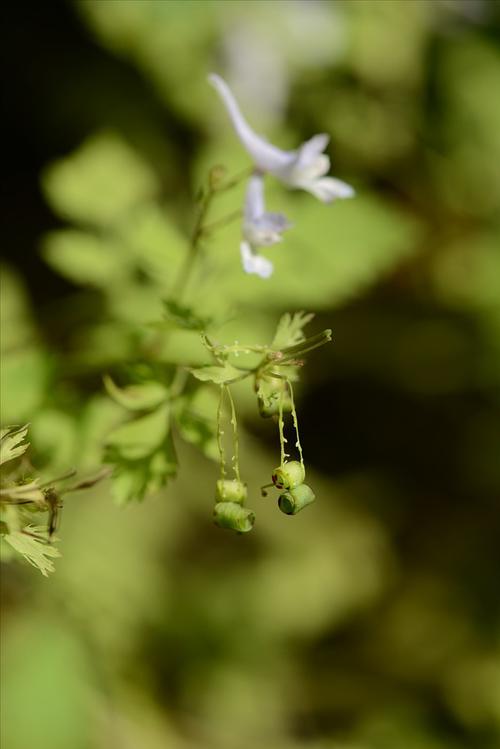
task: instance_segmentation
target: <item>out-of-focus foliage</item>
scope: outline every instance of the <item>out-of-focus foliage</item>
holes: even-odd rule
[[[65,502],[56,574],[45,579],[20,565],[4,566],[2,746],[6,749],[215,747],[219,749],[496,749],[500,741],[499,555],[500,205],[500,74],[497,3],[488,0],[222,1],[199,0],[86,0],[72,5],[58,32],[31,19],[38,53],[25,63],[43,71],[46,50],[75,49],[82,67],[48,69],[50,104],[32,108],[41,151],[63,124],[86,136],[45,155],[41,186],[54,217],[40,242],[42,259],[64,281],[53,299],[16,245],[1,273],[2,425],[30,423],[31,460],[50,478],[72,467],[93,473],[110,450],[122,466],[122,495],[180,467],[176,481],[154,499],[118,510],[105,482]],[[187,362],[195,371],[213,363],[199,335],[199,320],[215,319],[217,344],[271,342],[281,313],[302,308],[320,312],[312,326],[333,328],[333,346],[312,355],[297,396],[304,451],[317,501],[297,518],[286,517],[258,491],[279,460],[275,425],[258,419],[255,396],[244,382],[233,387],[244,422],[241,440],[242,470],[257,517],[254,536],[230,537],[210,524],[216,473],[214,459],[216,394],[208,384],[186,391],[171,417],[176,454],[165,452],[165,404],[157,373]],[[292,148],[315,132],[330,132],[333,172],[356,186],[357,200],[325,207],[306,194],[269,191],[270,210],[283,210],[295,223],[282,244],[270,250],[276,271],[268,283],[242,274],[238,256],[239,226],[231,223],[206,240],[200,270],[181,305],[170,300],[192,230],[195,191],[213,164],[223,163],[231,175],[249,166],[205,78],[212,69],[226,75],[253,125],[279,145]],[[219,196],[209,218],[215,221],[241,207],[243,187]],[[143,440],[144,419],[156,422]]]

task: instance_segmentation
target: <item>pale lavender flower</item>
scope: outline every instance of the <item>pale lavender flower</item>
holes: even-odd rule
[[[263,189],[263,175],[255,172],[249,180],[246,193],[244,209],[243,234],[244,239],[241,243],[240,248],[243,267],[246,273],[256,274],[263,278],[267,278],[273,273],[273,263],[258,253],[258,248],[273,245],[283,240],[281,233],[292,226],[283,214],[268,212],[265,209]]]
[[[270,173],[289,187],[303,189],[310,192],[322,201],[327,203],[336,199],[349,198],[355,194],[353,188],[344,182],[332,177],[325,176],[330,169],[330,159],[324,152],[329,142],[329,136],[325,134],[318,134],[302,144],[296,151],[285,151],[267,142],[263,137],[256,134],[245,120],[233,95],[225,81],[216,74],[211,74],[208,79],[217,91],[227,110],[239,139],[251,157],[256,168],[263,173]]]

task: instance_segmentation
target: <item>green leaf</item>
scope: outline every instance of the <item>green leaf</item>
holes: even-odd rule
[[[169,406],[166,404],[147,415],[130,421],[120,426],[111,433],[106,440],[107,446],[115,449],[122,459],[131,460],[140,460],[152,454],[164,441],[169,431]]]
[[[5,423],[18,423],[30,420],[43,403],[48,388],[53,362],[44,351],[34,346],[13,350],[3,355],[1,364],[0,375],[1,409],[0,420]]]
[[[56,212],[65,219],[101,226],[110,224],[128,213],[135,206],[154,197],[157,190],[157,181],[152,170],[130,146],[114,133],[102,133],[88,140],[76,152],[51,166],[43,175],[42,186],[49,202]]]
[[[168,395],[168,391],[164,385],[159,382],[154,381],[131,385],[121,388],[116,385],[109,375],[105,375],[103,379],[107,391],[110,396],[116,402],[129,410],[149,410],[155,408],[165,401]]]
[[[179,399],[176,411],[176,423],[181,436],[185,441],[198,447],[204,455],[213,460],[217,460],[219,456],[217,444],[217,427],[216,416],[218,405],[218,394],[210,387],[201,386],[197,388],[195,392],[185,399]]]
[[[175,477],[177,470],[177,458],[170,433],[160,447],[144,460],[127,460],[117,451],[111,451],[108,455],[108,462],[114,463],[115,469],[112,479],[112,491],[118,502],[122,504],[132,501],[142,500],[145,495],[155,493],[168,483],[171,478]]]
[[[207,366],[190,370],[194,377],[201,381],[207,381],[219,384],[229,383],[238,379],[245,374],[244,370],[239,369],[228,363],[221,366]]]
[[[313,319],[314,314],[310,313],[306,313],[301,311],[293,314],[285,313],[279,321],[275,335],[271,345],[274,349],[279,350],[297,344],[304,340],[305,336],[302,329]]]
[[[27,436],[28,430],[28,425],[20,427],[8,427],[0,431],[0,465],[15,459],[23,454],[27,449],[30,444],[23,442]]]
[[[78,284],[94,286],[105,289],[111,284],[115,284],[131,273],[129,261],[122,247],[108,238],[103,238],[84,231],[66,229],[49,233],[44,239],[42,246],[42,254],[46,262],[61,275]]]
[[[60,552],[52,546],[30,534],[46,534],[46,528],[42,526],[27,526],[21,531],[16,531],[3,536],[2,540],[8,544],[26,559],[30,564],[38,569],[46,577],[55,569],[52,560],[61,556]]]
[[[165,314],[167,320],[174,323],[179,327],[191,330],[205,331],[213,320],[209,316],[205,317],[199,316],[194,312],[192,308],[180,304],[173,300],[164,300]]]

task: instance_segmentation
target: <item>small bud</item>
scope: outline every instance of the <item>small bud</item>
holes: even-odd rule
[[[209,172],[209,185],[212,190],[217,190],[225,178],[227,173],[227,170],[225,166],[218,164],[211,168]]]
[[[216,492],[215,496],[216,502],[235,502],[240,504],[244,503],[247,497],[247,488],[245,484],[235,479],[231,480],[227,479],[219,479],[216,484]]]
[[[279,509],[285,514],[290,515],[294,515],[301,511],[305,507],[310,504],[315,500],[315,496],[311,488],[305,484],[301,484],[293,489],[281,495],[278,500]]]
[[[305,478],[305,470],[303,465],[298,461],[290,461],[274,470],[272,477],[272,480],[277,489],[282,489],[289,490],[301,485]]]
[[[250,510],[235,502],[227,501],[216,503],[214,510],[214,520],[215,524],[222,528],[226,528],[231,529],[240,533],[245,533],[251,530],[255,521],[255,514]]]

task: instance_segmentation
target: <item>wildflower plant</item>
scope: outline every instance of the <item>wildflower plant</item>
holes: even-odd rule
[[[285,232],[293,232],[293,224],[283,213],[266,210],[265,191],[268,180],[276,179],[286,187],[305,190],[326,203],[353,196],[353,189],[339,180],[326,176],[330,163],[324,152],[329,138],[318,134],[294,151],[283,151],[255,134],[242,115],[231,91],[220,77],[212,74],[208,79],[220,95],[239,138],[252,161],[250,169],[230,178],[223,166],[212,166],[197,198],[197,214],[190,238],[173,267],[164,268],[160,255],[150,251],[147,241],[138,241],[148,260],[133,248],[135,267],[123,260],[114,265],[118,247],[135,248],[142,218],[128,206],[129,195],[124,189],[122,211],[94,197],[77,198],[81,180],[72,177],[70,165],[59,176],[62,186],[57,192],[64,214],[96,227],[94,235],[68,229],[49,243],[47,258],[52,264],[71,268],[71,257],[80,270],[87,257],[96,262],[84,265],[86,282],[106,288],[111,310],[117,310],[123,323],[111,327],[110,348],[122,340],[124,351],[115,358],[104,356],[105,368],[100,373],[112,415],[108,428],[99,433],[103,461],[115,498],[123,504],[157,492],[176,476],[178,468],[176,443],[180,438],[196,446],[208,457],[219,463],[219,477],[214,479],[213,521],[221,528],[247,534],[253,528],[258,513],[245,481],[245,460],[240,461],[237,409],[232,387],[244,381],[255,395],[255,409],[262,418],[276,421],[280,460],[268,484],[278,491],[277,506],[284,514],[295,515],[315,499],[313,491],[305,482],[306,473],[293,388],[308,355],[331,340],[330,329],[308,336],[305,331],[314,315],[301,311],[282,314],[270,342],[220,342],[218,329],[231,315],[230,311],[217,312],[202,303],[204,288],[217,283],[217,278],[206,278],[210,253],[220,230],[237,219],[241,222],[240,261],[236,244],[230,261],[247,282],[265,285],[275,270],[272,262],[260,252],[283,242]],[[3,536],[9,548],[15,550],[46,574],[53,569],[52,559],[59,555],[53,544],[65,494],[88,487],[105,477],[99,470],[94,477],[60,489],[59,480],[65,481],[73,474],[42,484],[25,458],[27,427],[8,427],[2,434],[2,460],[16,469],[4,474],[0,496]],[[137,268],[154,280],[142,300],[150,301],[154,288],[163,298],[163,320],[137,322],[134,316],[134,296],[137,292]],[[212,221],[211,209],[219,200],[245,182],[245,194],[243,207]],[[114,294],[114,285],[103,281],[108,266],[114,279],[122,280],[125,295]],[[175,342],[184,335],[199,342],[183,354]],[[146,225],[163,222],[157,208],[148,208]],[[151,187],[144,173],[137,182],[147,200]],[[35,512],[47,513],[45,525],[34,525],[29,521]],[[168,273],[168,293],[161,293],[157,279]],[[131,173],[137,167],[122,154],[117,153]],[[124,341],[123,320],[134,321]],[[99,152],[93,161],[99,164],[99,181],[104,173]],[[171,233],[164,241],[175,246],[177,240]],[[286,441],[291,432],[296,436],[292,444]],[[258,278],[245,279],[245,272]]]

